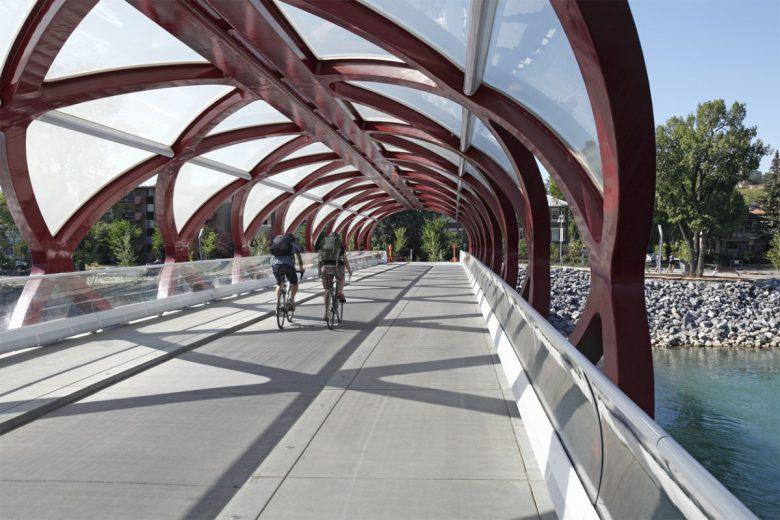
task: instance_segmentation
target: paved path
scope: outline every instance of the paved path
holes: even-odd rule
[[[408,264],[363,280],[349,288],[344,326],[333,332],[323,327],[321,298],[300,306],[298,325],[280,332],[269,319],[222,337],[0,436],[0,518],[230,518],[482,518],[533,519],[551,509],[539,472],[526,448],[527,442],[502,377],[461,265]]]

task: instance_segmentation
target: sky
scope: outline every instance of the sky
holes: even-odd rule
[[[629,0],[643,49],[650,82],[656,125],[675,115],[684,116],[694,111],[699,102],[721,98],[729,105],[736,100],[747,104],[747,124],[758,127],[758,137],[775,149],[780,149],[780,0]],[[759,169],[766,172],[770,158],[765,156]]]

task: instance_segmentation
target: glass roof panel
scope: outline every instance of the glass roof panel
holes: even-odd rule
[[[285,215],[284,224],[284,230],[286,231],[292,225],[296,218],[300,216],[304,211],[306,209],[315,203],[314,201],[301,197],[296,197],[291,203]]]
[[[328,175],[330,175],[347,172],[354,172],[358,170],[352,165],[347,165],[342,167],[341,167],[334,170],[328,173]]]
[[[345,180],[335,181],[310,189],[306,193],[313,196],[322,198],[327,194],[331,192],[335,189],[347,182],[349,182],[349,178]]]
[[[62,112],[128,133],[168,145],[172,144],[193,119],[217,99],[231,91],[234,87],[221,85],[197,85],[148,90],[98,99],[61,108]]]
[[[336,218],[333,224],[333,228],[334,230],[338,230],[338,228],[345,220],[353,215],[354,214],[347,211],[342,211]]]
[[[499,0],[483,81],[508,94],[536,114],[569,145],[582,164],[588,169],[593,179],[601,186],[601,163],[595,122],[583,78],[567,38],[553,9],[548,0]]]
[[[277,123],[289,122],[289,119],[266,102],[261,100],[257,100],[240,109],[228,117],[211,130],[208,135],[211,135],[237,129],[268,124]]]
[[[246,230],[256,216],[271,202],[279,196],[285,193],[281,190],[260,184],[255,184],[247,197],[244,209],[243,220],[243,229]]]
[[[321,60],[344,58],[368,58],[399,61],[395,56],[355,34],[308,12],[277,0],[276,4],[316,57]]]
[[[211,197],[224,187],[238,179],[233,176],[224,174],[211,169],[192,164],[188,162],[183,165],[179,172],[174,186],[173,203],[173,210],[177,231],[181,231],[196,211]]]
[[[348,227],[348,229],[347,233],[351,233],[356,227],[360,225],[365,221],[367,217],[363,216],[357,216]]]
[[[315,142],[303,147],[299,149],[285,157],[284,161],[286,160],[322,153],[334,153],[331,149],[324,144],[320,142]]]
[[[203,157],[229,165],[243,170],[249,172],[268,155],[279,147],[297,137],[293,135],[291,136],[276,136],[259,139],[233,145],[218,149],[202,155]]]
[[[27,162],[32,188],[44,220],[51,234],[55,234],[75,211],[104,186],[135,165],[155,154],[38,121],[33,121],[28,127],[26,144]]]
[[[457,103],[440,96],[409,87],[384,83],[364,81],[349,81],[354,85],[378,93],[414,110],[440,124],[456,135],[460,134],[461,128],[462,106]]]
[[[33,0],[4,0],[0,2],[0,71],[2,71],[7,55],[21,26],[35,1]]]
[[[382,142],[382,146],[389,152],[399,152],[403,153],[408,151],[404,149],[394,145]]]
[[[270,179],[289,187],[293,187],[296,185],[307,176],[324,165],[329,163],[329,160],[315,163],[302,166],[281,172],[270,177]]]
[[[514,170],[508,156],[501,147],[493,133],[489,129],[479,118],[474,117],[474,122],[472,140],[474,146],[486,154],[499,164],[517,184],[519,182],[514,172]]]
[[[332,212],[337,211],[334,207],[328,205],[324,205],[316,214],[313,220],[312,225],[314,229],[322,223],[326,217],[332,213]]]
[[[356,196],[356,194],[355,193],[351,193],[346,195],[341,196],[329,201],[330,203],[338,205],[342,205],[347,201]]]
[[[60,50],[47,74],[46,79],[51,80],[84,73],[137,66],[177,63],[200,63],[208,61],[123,0],[101,0],[79,24]]]
[[[467,34],[468,30],[467,23],[469,0],[426,0],[422,1],[408,0],[360,0],[431,45],[460,67],[465,68],[465,61]]]
[[[420,139],[404,136],[403,139],[412,142],[433,152],[455,165],[458,165],[460,160],[460,156],[454,152],[436,144]]]
[[[465,171],[469,173],[484,185],[489,188],[490,186],[484,178],[482,173],[475,168],[469,161],[464,162],[465,168],[464,166]]]
[[[365,206],[374,201],[369,200],[369,201],[360,202],[356,204],[352,205],[350,209],[352,209],[355,211],[360,211],[361,208],[365,207]]]
[[[352,102],[353,106],[363,120],[369,122],[385,122],[407,124],[406,122],[387,113],[359,103]]]

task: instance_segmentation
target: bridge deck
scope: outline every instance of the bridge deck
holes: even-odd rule
[[[280,332],[271,320],[262,321],[190,351],[0,436],[0,515],[4,518],[211,518],[216,516],[250,518],[534,518],[554,515],[501,372],[465,274],[460,265],[410,264],[382,269],[350,286],[344,324],[336,331],[327,330],[321,320],[323,309],[320,297],[299,307],[297,324]]]

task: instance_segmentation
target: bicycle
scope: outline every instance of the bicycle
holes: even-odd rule
[[[277,325],[279,329],[284,329],[285,320],[292,324],[293,320],[294,310],[289,302],[290,297],[291,285],[290,280],[286,280],[277,300],[276,317]],[[296,270],[296,273],[300,274],[299,280],[301,280],[303,276],[304,270]]]
[[[330,284],[325,294],[325,304],[326,310],[325,321],[329,329],[333,330],[337,323],[341,324],[343,320],[343,310],[344,304],[337,298],[337,279],[334,272],[331,276]],[[326,276],[324,272],[322,276]]]

